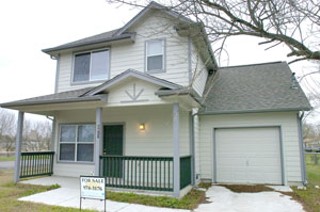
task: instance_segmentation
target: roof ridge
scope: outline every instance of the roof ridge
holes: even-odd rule
[[[286,61],[274,61],[270,62],[258,63],[250,64],[238,65],[228,66],[224,66],[218,68],[220,69],[232,68],[239,67],[253,66],[266,65],[275,64],[282,63],[286,63]]]

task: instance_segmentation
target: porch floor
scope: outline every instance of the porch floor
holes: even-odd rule
[[[57,184],[61,186],[61,188],[20,198],[19,201],[28,201],[32,202],[58,206],[67,207],[80,208],[80,178],[67,177],[51,176],[49,177],[45,177],[34,179],[21,181],[20,183],[26,184],[43,185],[50,185]],[[167,212],[173,212],[175,211],[186,212],[190,210],[179,210],[175,209],[154,207],[135,204],[124,203],[106,200],[106,210],[109,212],[127,212],[142,211]],[[103,211],[104,205],[102,201],[97,200],[83,199],[82,202],[82,208],[100,211]]]

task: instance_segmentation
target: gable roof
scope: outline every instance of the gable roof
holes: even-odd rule
[[[208,69],[216,70],[217,64],[209,41],[206,32],[205,32],[203,23],[196,22],[180,14],[175,12],[172,8],[167,7],[153,1],[148,5],[135,16],[121,28],[85,38],[51,48],[43,49],[42,51],[50,55],[54,55],[60,51],[63,50],[86,46],[87,45],[101,44],[107,42],[111,42],[128,39],[134,41],[136,33],[134,32],[128,32],[128,29],[136,23],[140,21],[144,16],[152,12],[152,10],[159,10],[164,13],[179,21],[179,25],[175,26],[177,32],[180,36],[184,36],[185,32],[192,31],[196,31],[196,33],[193,32],[191,36],[197,47],[203,60],[206,61],[206,65]]]
[[[150,75],[146,73],[142,72],[133,69],[129,69],[100,85],[92,89],[83,95],[90,96],[98,94],[103,91],[121,82],[126,79],[130,78],[134,78],[146,81],[169,89],[177,89],[183,87],[181,86],[176,84]]]
[[[153,1],[149,4],[135,16],[121,28],[118,30],[116,34],[119,35],[123,33],[136,23],[143,17],[153,9],[155,9],[160,10],[166,14],[179,20],[180,21],[186,22],[189,23],[194,23],[192,20],[185,17],[175,12],[171,9],[167,7]]]
[[[206,106],[200,110],[200,114],[238,113],[239,112],[255,112],[278,111],[291,111],[310,110],[311,107],[304,93],[295,80],[287,63],[283,62],[276,62],[271,63],[231,67],[221,68],[217,71],[216,75],[208,79],[206,87],[203,105]]]

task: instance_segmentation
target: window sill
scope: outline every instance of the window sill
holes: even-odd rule
[[[83,161],[79,162],[73,161],[62,161],[60,160],[56,162],[59,164],[72,164],[76,165],[74,164],[81,165],[93,165],[96,163],[92,162],[87,162]]]
[[[155,74],[162,73],[166,73],[166,71],[164,70],[150,70],[145,72],[148,74]]]

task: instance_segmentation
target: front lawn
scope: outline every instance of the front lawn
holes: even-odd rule
[[[12,170],[1,170],[0,173],[0,211],[3,212],[24,211],[25,212],[49,211],[62,212],[77,212],[80,210],[78,209],[61,207],[51,206],[22,201],[18,201],[18,198],[42,192],[56,188],[55,186],[39,186],[23,184],[14,184],[12,180],[13,172]],[[82,210],[85,211],[90,211],[88,210]]]

